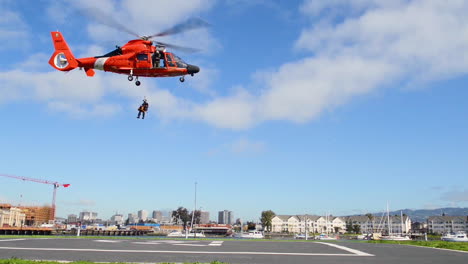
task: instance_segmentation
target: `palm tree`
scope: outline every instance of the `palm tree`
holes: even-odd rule
[[[186,230],[187,224],[190,220],[191,222],[191,214],[189,214],[187,209],[183,207],[179,207],[178,209],[172,212],[172,215],[173,221],[177,223],[182,222],[183,226],[183,229]]]

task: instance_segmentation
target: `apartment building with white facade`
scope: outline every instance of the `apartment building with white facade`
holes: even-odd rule
[[[389,216],[374,216],[370,218],[367,216],[354,216],[342,217],[328,216],[306,215],[276,215],[272,220],[272,232],[279,233],[304,233],[305,231],[317,233],[345,233],[347,230],[347,223],[351,225],[359,225],[361,233],[373,233],[377,232],[386,233],[390,232],[391,233],[410,233],[412,221],[408,216]],[[454,226],[456,225],[463,226],[459,220],[454,221]],[[388,223],[390,219],[390,230]]]
[[[303,233],[307,231],[317,233],[325,233],[327,232],[332,233],[339,232],[344,233],[346,229],[346,223],[344,219],[340,217],[327,216],[305,215],[276,215],[272,220],[272,232],[283,233]]]
[[[11,227],[21,227],[25,222],[25,218],[26,218],[25,214],[20,208],[12,207],[8,209],[0,209],[0,227],[6,226]]]
[[[453,232],[462,231],[468,232],[468,216],[430,216],[427,221],[428,233],[434,233],[441,234]]]
[[[403,215],[403,219],[401,216],[374,216],[370,217],[363,215],[365,216],[353,216],[345,217],[345,221],[349,224],[354,225],[359,225],[361,233],[397,233],[402,234],[410,232],[412,223],[410,217]],[[388,224],[390,220],[390,227]]]

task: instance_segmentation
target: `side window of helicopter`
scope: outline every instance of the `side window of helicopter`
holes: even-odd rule
[[[168,68],[169,67],[174,67],[176,66],[174,62],[173,63],[172,54],[168,53],[166,53],[166,59]]]
[[[137,60],[142,61],[147,61],[148,59],[148,54],[137,54]]]

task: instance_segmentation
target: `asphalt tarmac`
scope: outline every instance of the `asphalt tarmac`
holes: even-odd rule
[[[147,263],[170,262],[178,263],[191,262],[197,262],[208,263],[216,260],[229,263],[286,263],[290,264],[299,263],[382,263],[386,264],[409,263],[414,264],[437,263],[464,264],[468,263],[468,253],[446,250],[401,245],[385,244],[373,244],[353,242],[309,242],[301,241],[295,242],[232,240],[225,241],[209,240],[156,240],[134,239],[118,239],[114,240],[98,239],[50,238],[41,239],[36,238],[14,238],[10,239],[0,239],[0,260],[14,257],[33,260],[82,261],[105,262],[138,262]]]

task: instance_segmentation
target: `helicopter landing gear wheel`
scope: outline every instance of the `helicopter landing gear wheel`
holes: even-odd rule
[[[136,86],[140,86],[141,82],[137,80],[136,83],[135,81]]]
[[[180,83],[181,82],[184,82],[185,80],[185,78],[183,76],[179,78]]]
[[[133,81],[133,76],[131,75],[128,76],[128,81]]]

